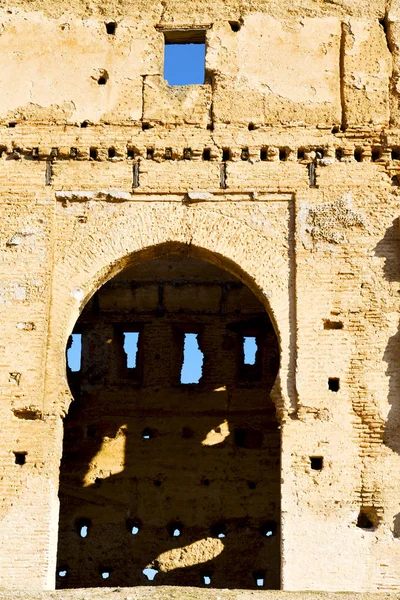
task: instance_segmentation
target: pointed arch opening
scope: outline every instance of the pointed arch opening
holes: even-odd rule
[[[261,300],[245,282],[245,276],[218,257],[184,245],[165,245],[146,252],[123,265],[88,301],[75,325],[67,346],[67,372],[69,385],[74,398],[64,422],[64,438],[60,477],[60,511],[57,568],[57,588],[151,585],[174,585],[224,588],[273,589],[280,588],[280,428],[271,394],[279,369],[279,344],[272,321]]]

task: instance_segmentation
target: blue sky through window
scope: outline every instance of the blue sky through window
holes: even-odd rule
[[[256,360],[257,345],[255,336],[244,336],[243,342],[244,358],[244,363],[250,365],[254,365]]]
[[[124,344],[123,348],[127,356],[127,361],[126,368],[136,368],[136,361],[138,348],[139,332],[124,332]]]
[[[167,81],[169,85],[177,86],[193,84],[203,84],[205,73],[205,44],[200,43],[192,44],[165,44],[164,71],[164,77]]]
[[[82,340],[82,335],[78,333],[73,333],[71,336],[72,340],[72,344],[67,351],[67,362],[68,366],[72,372],[76,372],[80,371],[81,367]]]
[[[203,354],[200,349],[198,343],[197,334],[186,333],[184,339],[184,344],[183,363],[181,373],[181,383],[184,384],[198,383],[202,375],[203,358]]]

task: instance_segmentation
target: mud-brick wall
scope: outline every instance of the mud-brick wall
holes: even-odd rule
[[[0,199],[1,407],[1,586],[51,588],[55,581],[58,527],[58,492],[63,420],[73,397],[66,377],[65,350],[69,335],[86,304],[99,288],[128,265],[136,265],[183,247],[189,256],[210,262],[244,283],[257,297],[269,315],[280,345],[280,371],[271,394],[281,426],[281,584],[284,589],[365,590],[397,590],[399,586],[399,408],[399,227],[400,135],[398,128],[399,8],[396,2],[347,0],[340,5],[303,0],[287,3],[190,2],[94,3],[15,0],[2,7],[0,31]],[[204,29],[206,42],[205,85],[178,88],[168,86],[163,78],[164,31],[176,29]],[[107,31],[107,23],[116,23],[114,34]]]

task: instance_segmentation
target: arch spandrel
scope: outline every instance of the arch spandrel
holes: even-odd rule
[[[273,202],[241,202],[232,207],[224,202],[186,206],[177,202],[168,204],[159,202],[143,203],[130,202],[119,206],[112,206],[105,202],[72,203],[66,206],[57,205],[57,219],[58,241],[55,249],[50,331],[47,361],[47,398],[51,405],[47,409],[66,414],[72,396],[66,380],[65,353],[66,342],[79,315],[90,298],[98,289],[127,266],[157,257],[172,249],[178,250],[224,268],[243,281],[264,304],[276,331],[281,351],[281,366],[273,394],[280,416],[294,411],[295,405],[294,374],[295,370],[292,328],[294,309],[294,281],[291,240],[293,233],[290,229],[291,197]]]

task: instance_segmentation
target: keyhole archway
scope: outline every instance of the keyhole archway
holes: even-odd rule
[[[149,585],[183,585],[225,588],[280,588],[280,428],[270,394],[279,369],[279,348],[274,328],[262,302],[243,282],[227,270],[189,252],[186,246],[167,246],[154,257],[128,266],[99,289],[86,305],[73,330],[68,349],[68,379],[74,400],[65,419],[63,453],[60,475],[60,513],[56,587],[61,588]]]

